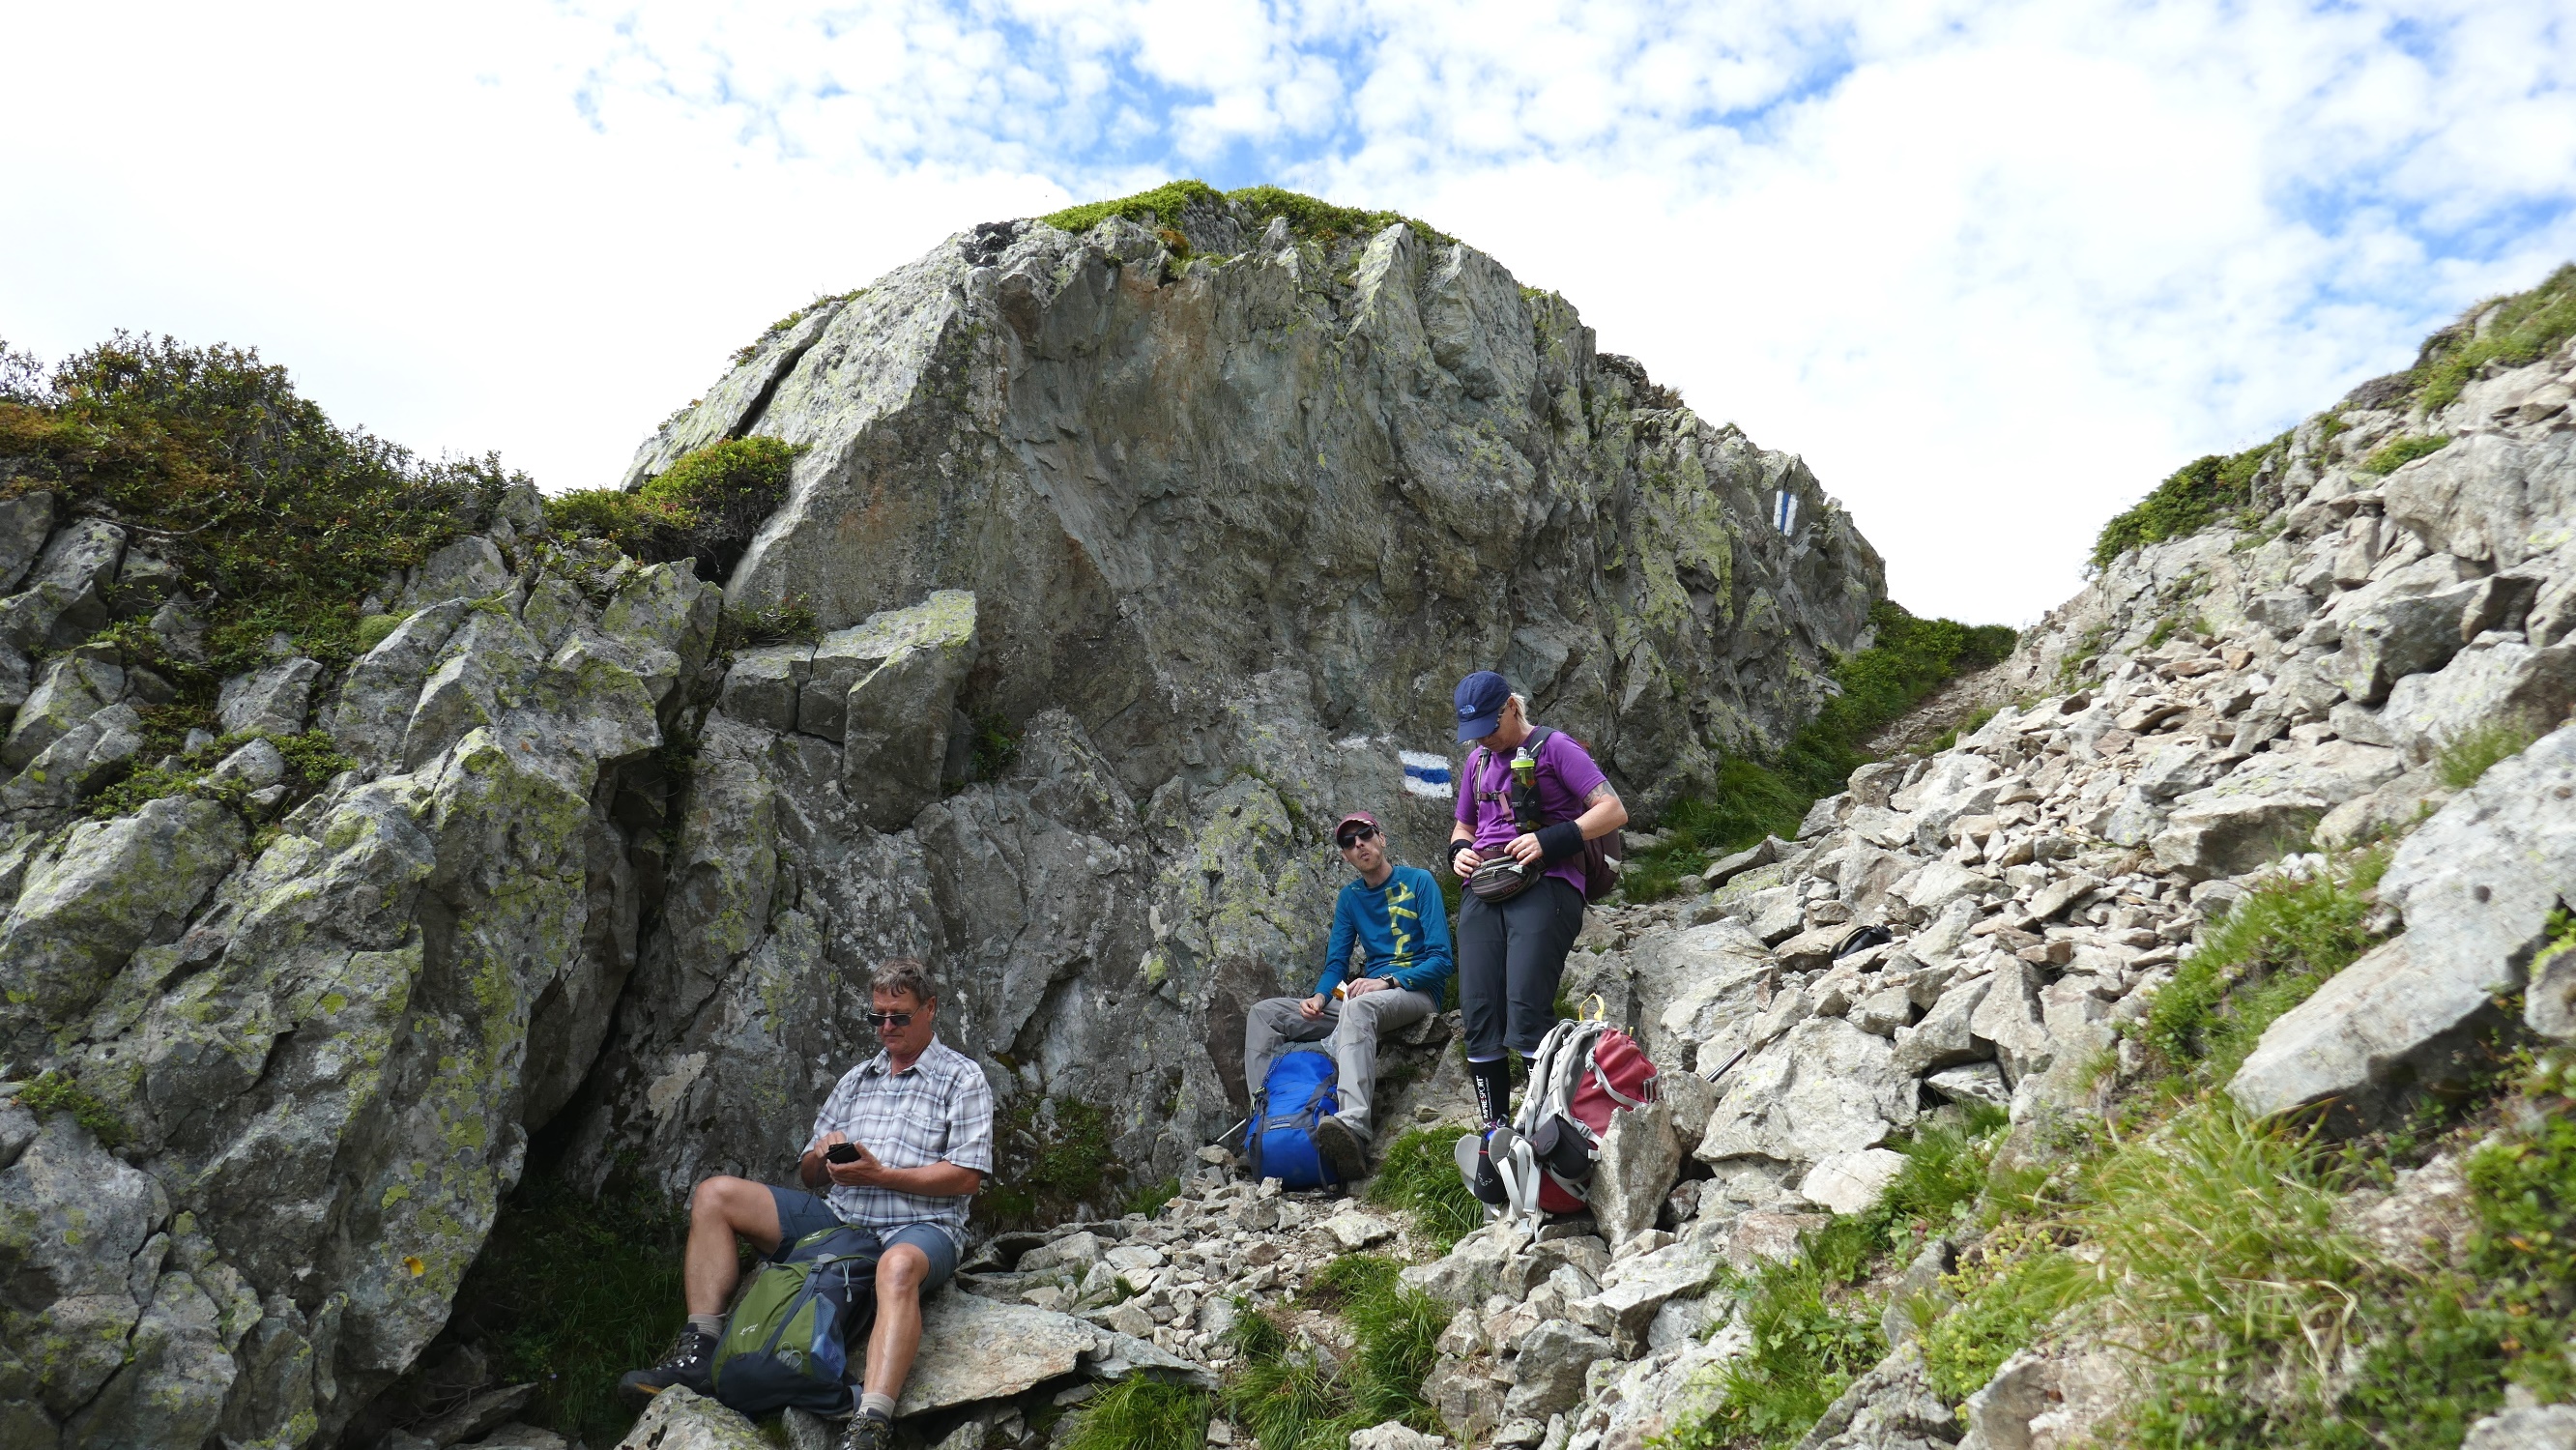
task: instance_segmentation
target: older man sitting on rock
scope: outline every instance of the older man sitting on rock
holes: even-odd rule
[[[892,1443],[891,1417],[921,1338],[921,1299],[951,1277],[963,1246],[969,1200],[992,1168],[994,1098],[980,1067],[934,1035],[937,995],[921,962],[902,958],[887,960],[872,977],[870,1018],[883,1050],[843,1075],[822,1109],[798,1166],[801,1190],[722,1175],[701,1182],[694,1191],[683,1281],[688,1319],[672,1351],[659,1365],[625,1375],[619,1389],[638,1404],[676,1383],[707,1394],[725,1310],[738,1279],[737,1236],[777,1260],[805,1236],[844,1223],[872,1228],[884,1247],[876,1272],[876,1317],[867,1348],[862,1395],[842,1443],[843,1450],[883,1450]]]

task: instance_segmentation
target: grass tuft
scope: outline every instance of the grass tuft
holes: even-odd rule
[[[616,489],[575,490],[545,500],[549,526],[565,533],[594,536],[650,563],[697,558],[701,576],[719,579],[728,574],[758,528],[784,499],[794,461],[807,447],[762,435],[722,441],[690,452],[632,493]]]
[[[2144,1040],[2175,1067],[2191,1069],[2208,1082],[2224,1082],[2252,1050],[2265,1028],[2379,941],[2367,924],[2375,906],[2373,892],[2390,859],[2390,850],[2382,844],[2343,857],[2307,880],[2274,878],[2257,887],[2219,925],[2203,932],[2197,949],[2158,992],[2143,1025]]]
[[[354,762],[340,753],[328,731],[314,730],[291,736],[248,734],[228,735],[183,754],[173,764],[146,766],[100,792],[89,804],[92,818],[104,820],[138,811],[153,800],[181,794],[197,794],[240,810],[253,789],[247,781],[238,778],[216,781],[210,773],[232,752],[255,738],[267,738],[285,759],[287,795],[278,803],[282,812],[317,792],[340,772],[352,768]]]
[[[2516,368],[2539,360],[2576,332],[2576,262],[2561,266],[2533,290],[2474,307],[2457,323],[2428,338],[2411,373],[2419,400],[2429,412],[2455,401],[2467,383],[2489,364]],[[2477,335],[2474,321],[2491,307],[2497,308],[2484,336]]]
[[[809,644],[818,641],[822,633],[817,614],[803,594],[774,605],[740,605],[727,602],[721,615],[717,652],[724,655],[740,649],[785,644]]]
[[[2188,463],[2164,480],[2140,502],[2109,520],[2099,533],[2090,560],[2094,571],[2107,569],[2125,553],[2145,545],[2198,533],[2226,514],[2254,506],[2253,482],[2268,461],[2286,458],[2291,435],[2287,432],[2236,455],[2207,455]]]
[[[1175,236],[1187,210],[1194,206],[1215,208],[1233,202],[1251,211],[1254,226],[1264,226],[1273,217],[1286,217],[1295,236],[1322,241],[1369,236],[1399,222],[1407,225],[1428,242],[1453,246],[1457,239],[1400,213],[1345,207],[1275,186],[1261,185],[1224,193],[1196,179],[1180,179],[1131,196],[1078,205],[1037,218],[1046,225],[1079,234],[1114,216],[1133,220]],[[1173,249],[1176,256],[1187,256],[1186,240]]]
[[[1294,1344],[1268,1316],[1247,1309],[1228,1336],[1243,1361],[1220,1395],[1230,1419],[1251,1429],[1265,1450],[1342,1450],[1353,1432],[1395,1419],[1431,1434],[1441,1430],[1435,1411],[1421,1397],[1421,1383],[1434,1365],[1436,1343],[1450,1316],[1445,1305],[1399,1283],[1399,1264],[1383,1255],[1345,1255],[1317,1271],[1305,1302],[1338,1313],[1358,1343],[1346,1360],[1315,1346]]]
[[[2451,441],[2448,435],[2408,435],[2394,439],[2375,450],[2354,469],[2357,474],[2383,475],[2394,471],[2405,464],[2439,451]]]
[[[1128,1196],[1122,1207],[1123,1213],[1140,1213],[1150,1218],[1159,1212],[1169,1202],[1180,1195],[1182,1185],[1178,1177],[1169,1177],[1156,1183],[1140,1187]]]
[[[68,1113],[78,1125],[90,1132],[102,1147],[114,1148],[129,1140],[132,1132],[117,1113],[67,1074],[49,1070],[19,1087],[16,1095],[20,1104],[34,1114]]]
[[[2455,790],[2466,790],[2474,785],[2495,765],[2522,752],[2535,740],[2537,734],[2516,720],[2492,721],[2472,728],[2442,746],[2436,762],[2436,771],[2443,784]]]
[[[1203,1445],[1212,1408],[1209,1393],[1193,1387],[1167,1383],[1138,1375],[1116,1383],[1072,1417],[1070,1427],[1052,1442],[1066,1450],[1196,1450]]]
[[[1461,1180],[1453,1156],[1455,1139],[1467,1129],[1453,1125],[1414,1129],[1402,1135],[1387,1149],[1368,1191],[1369,1201],[1409,1212],[1416,1229],[1443,1253],[1485,1222],[1484,1209]]]

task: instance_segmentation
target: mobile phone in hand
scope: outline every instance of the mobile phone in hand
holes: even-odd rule
[[[859,1161],[860,1157],[859,1149],[855,1144],[845,1142],[832,1145],[827,1150],[825,1156],[828,1161],[834,1163],[853,1163]]]

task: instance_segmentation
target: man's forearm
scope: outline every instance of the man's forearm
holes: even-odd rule
[[[977,1170],[943,1161],[915,1168],[883,1168],[879,1170],[873,1186],[930,1197],[952,1197],[970,1195],[980,1188],[984,1176]]]

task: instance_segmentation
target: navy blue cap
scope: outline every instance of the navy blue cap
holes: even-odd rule
[[[1502,675],[1492,671],[1479,671],[1469,675],[1459,683],[1454,696],[1458,719],[1458,739],[1461,743],[1474,741],[1492,733],[1498,725],[1502,711],[1511,697],[1511,689]]]

